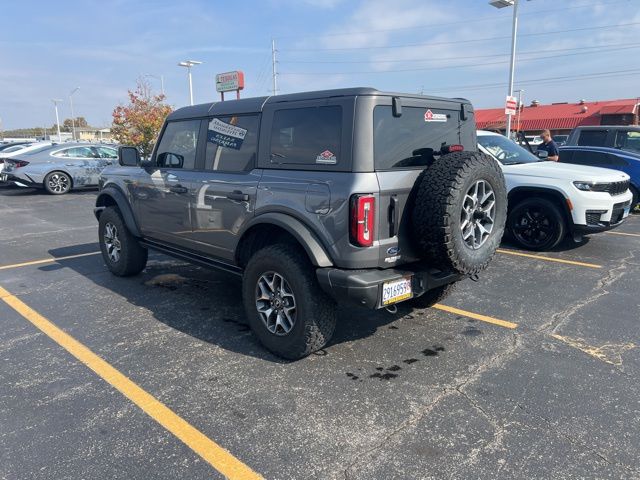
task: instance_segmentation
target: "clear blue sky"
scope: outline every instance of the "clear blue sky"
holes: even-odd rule
[[[168,100],[175,108],[188,104],[187,70],[176,65],[179,60],[193,59],[205,62],[193,70],[195,102],[215,101],[214,73],[238,69],[245,71],[247,87],[243,96],[269,95],[271,87],[271,36],[277,39],[280,93],[350,86],[371,86],[388,90],[468,97],[478,107],[502,106],[506,94],[511,8],[496,10],[485,0],[274,0],[225,2],[209,0],[120,0],[48,2],[25,0],[0,4],[0,117],[4,129],[48,125],[56,122],[50,98],[62,98],[61,119],[70,116],[68,94],[76,86],[81,87],[74,97],[75,112],[95,126],[110,125],[113,106],[126,101],[126,90],[135,86],[136,78],[144,74],[163,75]],[[640,0],[521,0],[520,31],[516,80],[525,91],[525,102],[535,99],[548,102],[640,97]],[[583,75],[628,71],[600,77]],[[160,89],[159,81],[150,77],[153,88]]]

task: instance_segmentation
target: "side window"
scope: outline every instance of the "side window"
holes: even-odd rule
[[[176,121],[168,123],[161,138],[156,154],[156,158],[157,166],[163,168],[174,168],[195,169],[196,154],[201,120],[196,120]]]
[[[250,171],[256,163],[259,119],[258,115],[219,117],[208,120],[207,139],[205,159],[205,169],[226,172],[237,172]]]
[[[96,150],[98,153],[99,158],[115,159],[119,156],[117,156],[117,152],[115,149],[107,147],[96,147]]]
[[[605,146],[607,134],[607,130],[582,130],[580,134],[578,141],[578,145],[583,146]]]
[[[95,158],[96,156],[91,147],[75,147],[71,148],[65,149],[55,153],[54,156],[68,158]]]
[[[573,160],[574,151],[572,150],[561,149],[560,151],[559,158],[559,162],[564,163],[575,163],[571,160]]]
[[[270,143],[270,161],[275,164],[324,165],[336,165],[341,161],[342,106],[322,106],[302,108],[277,110],[274,114]]]
[[[600,166],[605,164],[607,154],[597,152],[589,151],[574,150],[572,153],[572,158],[570,163],[589,166]],[[561,161],[569,162],[565,160],[564,155],[565,151],[562,151],[560,157]]]
[[[615,147],[620,149],[633,151],[636,152],[640,152],[640,132],[634,131],[624,131],[620,130],[616,132]]]
[[[612,154],[607,154],[606,157],[606,165],[613,167],[627,167],[629,164],[622,158],[616,155]]]

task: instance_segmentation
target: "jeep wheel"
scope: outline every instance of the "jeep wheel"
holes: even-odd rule
[[[423,256],[432,264],[465,275],[476,274],[486,268],[499,245],[504,231],[507,208],[506,186],[502,172],[496,161],[481,152],[457,152],[441,156],[419,177],[412,218],[416,242]]]
[[[552,249],[559,244],[566,234],[565,220],[561,212],[555,204],[545,198],[531,198],[522,201],[511,209],[507,223],[509,232],[513,238],[520,246],[530,250],[541,251]]]
[[[103,258],[109,270],[114,274],[118,276],[131,276],[140,273],[145,267],[147,262],[148,252],[146,248],[142,247],[136,238],[129,232],[116,207],[107,207],[101,214],[99,220],[99,240]]]
[[[453,292],[457,283],[453,283],[445,285],[429,290],[419,297],[410,300],[408,303],[414,308],[422,309],[431,307],[441,301]]]
[[[296,247],[282,244],[265,247],[252,256],[246,267],[243,280],[243,301],[252,331],[266,348],[278,356],[293,360],[301,358],[324,347],[333,335],[337,316],[335,302],[322,291],[315,276],[314,268],[308,260],[305,253]]]
[[[68,174],[60,171],[54,171],[45,176],[44,180],[43,185],[46,191],[50,194],[56,195],[60,195],[68,193],[71,189],[72,185],[72,181]]]

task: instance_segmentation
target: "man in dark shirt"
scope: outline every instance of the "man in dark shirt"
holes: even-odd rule
[[[553,140],[551,136],[549,129],[542,131],[541,136],[543,143],[538,146],[537,151],[545,150],[548,154],[547,160],[557,162],[559,159],[559,151],[557,145]]]

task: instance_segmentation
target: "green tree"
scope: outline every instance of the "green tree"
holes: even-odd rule
[[[142,79],[138,79],[136,89],[128,91],[129,101],[128,105],[120,105],[115,108],[112,114],[113,122],[111,130],[114,138],[122,144],[131,145],[138,147],[143,157],[150,155],[165,118],[172,110],[171,106],[164,103],[165,95],[152,95],[149,84]]]

